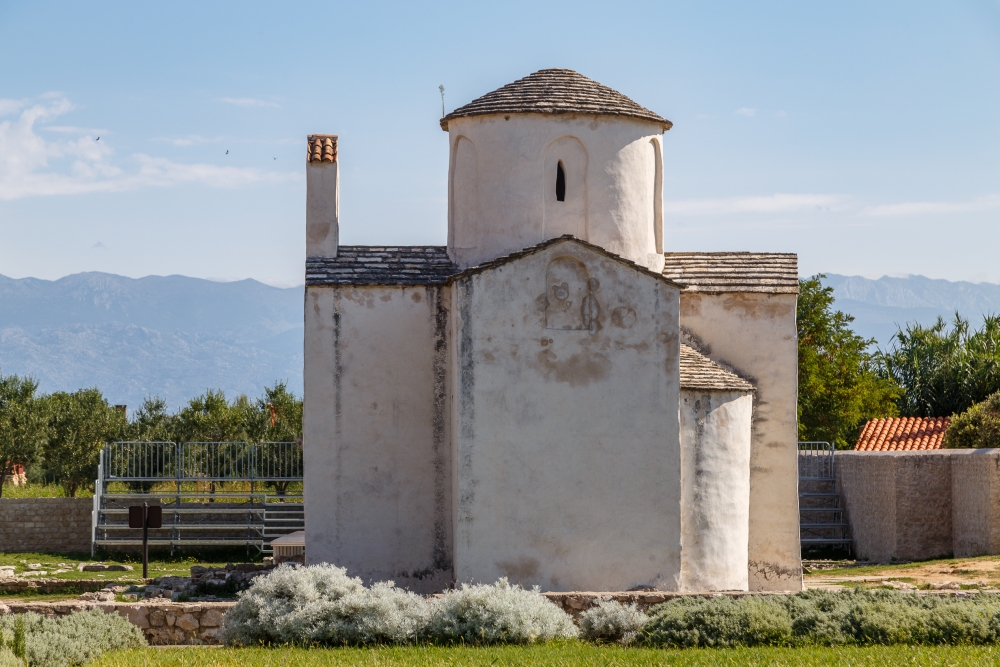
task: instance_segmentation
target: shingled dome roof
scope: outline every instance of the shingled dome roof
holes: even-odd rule
[[[449,121],[456,118],[482,115],[519,113],[564,114],[570,113],[621,116],[650,121],[662,125],[664,132],[672,127],[672,123],[616,91],[570,69],[544,69],[506,85],[448,113],[440,122],[442,129],[447,131]]]

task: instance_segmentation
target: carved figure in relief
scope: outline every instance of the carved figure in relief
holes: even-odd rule
[[[571,257],[560,257],[551,261],[546,271],[546,293],[544,301],[546,329],[563,330],[585,330],[595,334],[599,327],[600,306],[595,294],[600,285],[598,280],[589,277],[589,272],[583,263]]]

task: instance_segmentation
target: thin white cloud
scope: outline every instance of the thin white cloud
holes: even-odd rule
[[[26,101],[22,100],[6,99],[0,98],[0,117],[14,114],[18,112],[26,105]]]
[[[756,109],[752,108],[743,107],[738,109],[734,111],[734,114],[749,117],[754,117],[756,114]]]
[[[969,213],[990,211],[1000,209],[1000,195],[991,195],[964,202],[909,202],[871,206],[862,210],[862,214],[873,216],[899,216],[948,213]]]
[[[23,105],[18,119],[0,122],[0,201],[26,197],[126,191],[149,187],[163,187],[193,183],[222,188],[236,188],[298,179],[298,174],[210,164],[186,164],[144,154],[134,154],[125,161],[133,163],[131,169],[125,169],[114,158],[114,150],[108,141],[97,141],[91,135],[51,142],[36,133],[35,126],[66,113],[74,108],[67,98],[49,96],[42,102]]]
[[[713,215],[743,213],[793,213],[814,210],[827,210],[838,206],[846,199],[840,195],[818,194],[775,194],[767,196],[699,199],[664,201],[664,208],[666,212],[679,215]]]
[[[226,98],[217,98],[218,101],[242,107],[253,108],[267,107],[280,108],[280,105],[274,102],[253,98],[244,97],[236,98],[224,97]]]
[[[92,246],[92,249],[106,249],[107,246],[103,243],[103,242],[99,241]]]

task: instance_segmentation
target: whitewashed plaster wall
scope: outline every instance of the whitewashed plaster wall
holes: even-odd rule
[[[449,188],[449,254],[460,266],[472,266],[567,233],[592,243],[658,272],[663,270],[662,207],[662,128],[658,123],[614,116],[514,114],[456,118],[449,122],[450,151]],[[562,160],[566,181],[565,202],[556,200],[556,164]]]
[[[370,580],[394,579],[398,584],[420,592],[440,591],[452,581],[450,449],[448,445],[447,344],[449,289],[442,287],[368,287],[310,287],[306,290],[304,444],[307,558],[310,563],[326,562],[346,567],[351,575]]]
[[[748,392],[693,390],[682,389],[680,393],[680,434],[682,466],[682,590],[693,591],[748,590],[748,566],[751,432],[753,394]]]
[[[306,164],[307,195],[306,200],[306,240],[308,257],[336,257],[339,243],[339,162],[321,162],[317,161]]]
[[[802,585],[797,478],[797,361],[796,294],[736,293],[717,294],[690,292],[681,295],[680,324],[697,348],[713,360],[729,366],[757,388],[753,421],[750,471],[749,590],[800,590]]]
[[[680,586],[680,458],[678,412],[678,288],[656,277],[639,271],[569,240],[513,260],[457,277],[454,289],[454,408],[455,575],[458,581],[494,582],[498,577],[548,590],[627,590],[641,584],[674,591]]]

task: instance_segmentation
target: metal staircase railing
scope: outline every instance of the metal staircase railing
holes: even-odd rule
[[[840,496],[836,489],[834,446],[825,442],[799,442],[798,447],[800,533],[801,548],[806,549],[824,548],[850,550],[852,545],[849,528],[845,518]]]
[[[128,506],[145,502],[163,507],[163,528],[150,530],[149,545],[169,547],[251,546],[263,552],[270,552],[270,541],[276,537],[304,528],[304,506],[301,444],[293,442],[246,443],[242,442],[187,442],[117,442],[108,444],[101,452],[92,511],[92,553],[99,547],[111,548],[136,546],[141,543],[137,530],[128,528]]]

